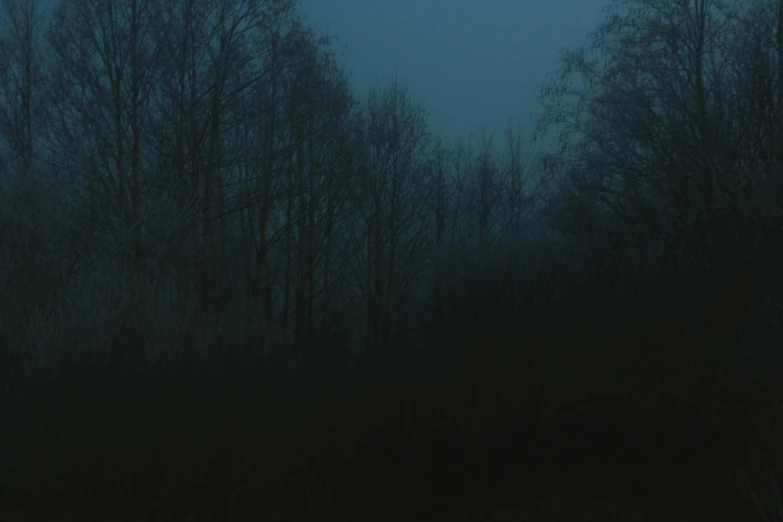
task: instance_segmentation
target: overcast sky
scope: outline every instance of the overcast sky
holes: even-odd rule
[[[509,116],[526,118],[539,109],[536,99],[538,86],[557,68],[558,49],[579,44],[587,31],[593,29],[602,19],[601,9],[606,0],[299,0],[310,22],[320,33],[336,35],[346,68],[352,75],[355,92],[363,94],[373,85],[385,86],[395,72],[408,89],[414,100],[428,111],[432,128],[446,139],[465,138],[481,127],[504,129]]]

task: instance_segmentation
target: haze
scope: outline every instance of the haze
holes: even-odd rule
[[[339,37],[338,49],[346,70],[351,72],[354,89],[357,94],[365,93],[372,85],[385,86],[394,74],[407,86],[412,97],[429,112],[432,130],[448,142],[460,138],[464,139],[481,128],[504,130],[509,116],[527,118],[540,109],[536,99],[538,86],[557,68],[559,49],[576,45],[602,18],[603,0],[483,0],[301,0],[301,5],[311,24],[321,32]]]

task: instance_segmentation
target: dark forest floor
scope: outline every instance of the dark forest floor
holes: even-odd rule
[[[206,377],[125,380],[81,377],[79,390],[68,379],[29,387],[10,408],[16,423],[6,434],[8,447],[17,448],[2,476],[6,485],[4,520],[208,521],[251,520],[278,521],[416,520],[537,521],[674,521],[751,520],[753,505],[744,495],[736,471],[740,455],[725,427],[704,428],[709,420],[683,406],[641,405],[628,398],[607,396],[546,406],[496,379],[460,378],[440,381],[400,371],[348,392],[324,389],[288,394],[244,381],[241,373],[212,382]]]

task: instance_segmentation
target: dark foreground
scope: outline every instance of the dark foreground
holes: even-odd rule
[[[424,366],[378,370],[382,365],[344,376],[345,383],[314,371],[303,387],[301,377],[275,378],[249,361],[201,364],[155,374],[116,369],[99,373],[75,367],[42,385],[20,380],[5,412],[15,423],[5,434],[4,448],[11,448],[3,475],[4,520],[402,520],[752,520],[758,510],[745,489],[745,470],[762,502],[774,509],[774,501],[757,440],[750,440],[741,408],[726,401],[725,411],[703,412],[680,401],[644,396],[642,385],[637,396],[612,394],[613,387],[597,381],[588,394],[546,389],[545,375],[528,368],[526,380],[512,361],[479,367],[477,362],[447,371],[434,359]]]

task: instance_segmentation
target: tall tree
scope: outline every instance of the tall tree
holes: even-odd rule
[[[536,157],[533,147],[534,141],[526,137],[521,121],[519,121],[515,127],[510,117],[505,134],[505,164],[503,168],[504,201],[503,205],[506,233],[515,237],[522,233],[523,219],[528,211],[529,192],[532,188],[532,171]]]
[[[732,117],[730,91],[724,75],[725,67],[733,61],[736,15],[721,2],[709,0],[637,0],[631,3],[614,2],[606,20],[582,48],[564,53],[562,73],[542,90],[547,115],[538,123],[560,128],[560,151],[548,158],[550,165],[557,165],[580,196],[594,198],[592,226],[602,219],[606,223],[644,225],[645,230],[635,229],[631,234],[641,238],[660,234],[662,229],[708,230],[700,224],[713,220],[737,186],[741,156],[729,131]]]
[[[22,178],[32,178],[35,174],[34,167],[38,143],[46,121],[44,116],[43,65],[43,40],[45,21],[40,6],[40,0],[3,0],[0,4],[0,136],[9,152],[11,161],[5,165],[7,171],[16,170]]]
[[[140,271],[144,260],[141,232],[141,206],[143,182],[151,167],[145,164],[145,130],[151,117],[150,108],[151,94],[157,82],[159,48],[155,39],[152,21],[158,17],[161,3],[135,0],[110,3],[78,0],[61,4],[57,9],[48,37],[58,64],[53,73],[55,80],[52,86],[56,90],[59,131],[65,139],[59,142],[61,155],[71,155],[71,162],[89,178],[82,184],[90,187],[93,209],[107,211],[113,220],[115,240],[126,253],[126,262],[132,270]],[[106,198],[112,202],[114,206],[97,205]]]
[[[368,171],[362,185],[360,207],[362,211],[362,236],[366,252],[362,269],[365,278],[363,285],[366,302],[366,335],[368,344],[371,348],[390,341],[399,334],[399,327],[404,318],[402,289],[410,284],[412,261],[419,252],[425,236],[426,222],[421,211],[420,198],[423,191],[418,190],[424,180],[419,177],[419,165],[423,162],[429,136],[423,110],[411,101],[405,89],[395,79],[387,89],[370,91],[366,107],[365,142]]]

